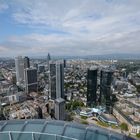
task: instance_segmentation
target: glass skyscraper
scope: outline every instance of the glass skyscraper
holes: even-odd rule
[[[56,65],[56,98],[64,98],[64,64],[61,62],[57,62]]]
[[[56,62],[50,62],[50,77],[49,75],[50,79],[50,86],[49,84],[50,88],[50,95],[51,99],[54,99],[52,100],[59,98],[64,98],[64,66],[62,62],[60,61]]]
[[[37,69],[33,68],[26,68],[25,71],[25,85],[26,93],[35,92],[39,91],[38,90],[37,74]]]
[[[25,68],[30,68],[30,60],[27,56],[25,57],[24,58],[24,68],[27,69]]]
[[[101,104],[106,106],[106,110],[108,113],[112,113],[112,97],[111,86],[113,78],[113,72],[110,70],[101,70],[100,85],[100,96],[99,100]]]
[[[97,93],[96,95],[97,87],[97,68],[92,68],[94,69],[88,69],[87,74],[87,105],[91,107],[94,107],[92,106],[96,105],[97,101]]]
[[[16,74],[16,80],[18,85],[21,85],[19,84],[23,83],[24,79],[24,61],[22,57],[23,56],[19,56],[15,58],[15,62]]]
[[[49,75],[49,90],[50,98],[54,100],[55,98],[56,100],[56,66],[55,62],[50,62],[49,67],[50,74]]]

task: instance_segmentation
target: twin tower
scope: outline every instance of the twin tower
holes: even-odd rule
[[[110,113],[112,112],[112,97],[111,86],[113,78],[113,71],[109,70],[100,70],[99,72],[97,68],[90,68],[92,69],[88,69],[87,74],[87,105],[91,107],[98,105],[102,105],[102,106],[106,107],[106,111]],[[98,87],[101,87],[98,89],[100,89],[98,93],[97,92]],[[97,82],[98,78],[100,82],[98,84]],[[99,76],[100,78],[97,77]]]

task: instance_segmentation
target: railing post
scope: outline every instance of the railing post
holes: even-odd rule
[[[57,140],[57,135],[55,133],[55,140]]]
[[[32,131],[32,140],[34,140],[34,133]]]
[[[9,140],[12,140],[11,132],[9,130]]]

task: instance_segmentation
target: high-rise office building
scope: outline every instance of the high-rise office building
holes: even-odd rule
[[[41,73],[45,72],[45,66],[43,65],[38,65],[38,72]]]
[[[65,100],[61,98],[57,98],[55,101],[55,118],[58,120],[65,120]]]
[[[49,62],[51,59],[50,54],[48,52],[47,59],[47,64],[49,68]]]
[[[30,68],[30,60],[27,56],[25,57],[24,58],[24,69],[29,68]]]
[[[109,70],[101,70],[100,85],[100,95],[99,102],[104,105],[106,106],[106,110],[108,113],[112,113],[112,97],[111,86],[113,78],[113,72]]]
[[[66,60],[64,58],[64,68],[66,68]]]
[[[38,64],[36,63],[34,63],[33,66],[35,68],[38,70]]]
[[[16,73],[16,77],[17,85],[21,85],[19,84],[23,83],[24,79],[24,61],[22,57],[23,56],[19,56],[15,58],[15,63]]]
[[[96,95],[97,87],[97,68],[90,68],[92,69],[88,69],[87,74],[87,105],[91,107],[94,107],[92,106],[96,105],[97,101],[97,93]]]
[[[50,62],[49,67],[50,74],[49,75],[49,90],[50,98],[54,100],[55,98],[56,100],[56,66],[55,62]]]
[[[52,61],[52,63],[51,61],[49,66],[50,72],[49,79],[50,85],[49,83],[50,91],[50,96],[52,100],[53,98],[53,100],[57,98],[64,98],[64,66],[62,62],[61,61],[55,62]]]
[[[38,90],[37,74],[37,69],[33,68],[26,68],[25,71],[25,85],[26,93],[35,92],[39,91]]]
[[[56,65],[56,98],[64,98],[64,64],[61,62],[57,62]]]
[[[50,62],[51,58],[49,53],[48,52],[47,59],[48,60],[49,60]]]

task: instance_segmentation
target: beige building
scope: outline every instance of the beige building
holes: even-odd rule
[[[118,108],[114,107],[116,108],[113,108],[113,113],[116,118],[121,122],[119,123],[123,123],[123,122],[127,124],[128,126],[129,132],[133,134],[135,134],[140,133],[140,122],[135,122],[131,119],[129,119],[124,113],[123,115],[123,111],[122,113]]]

